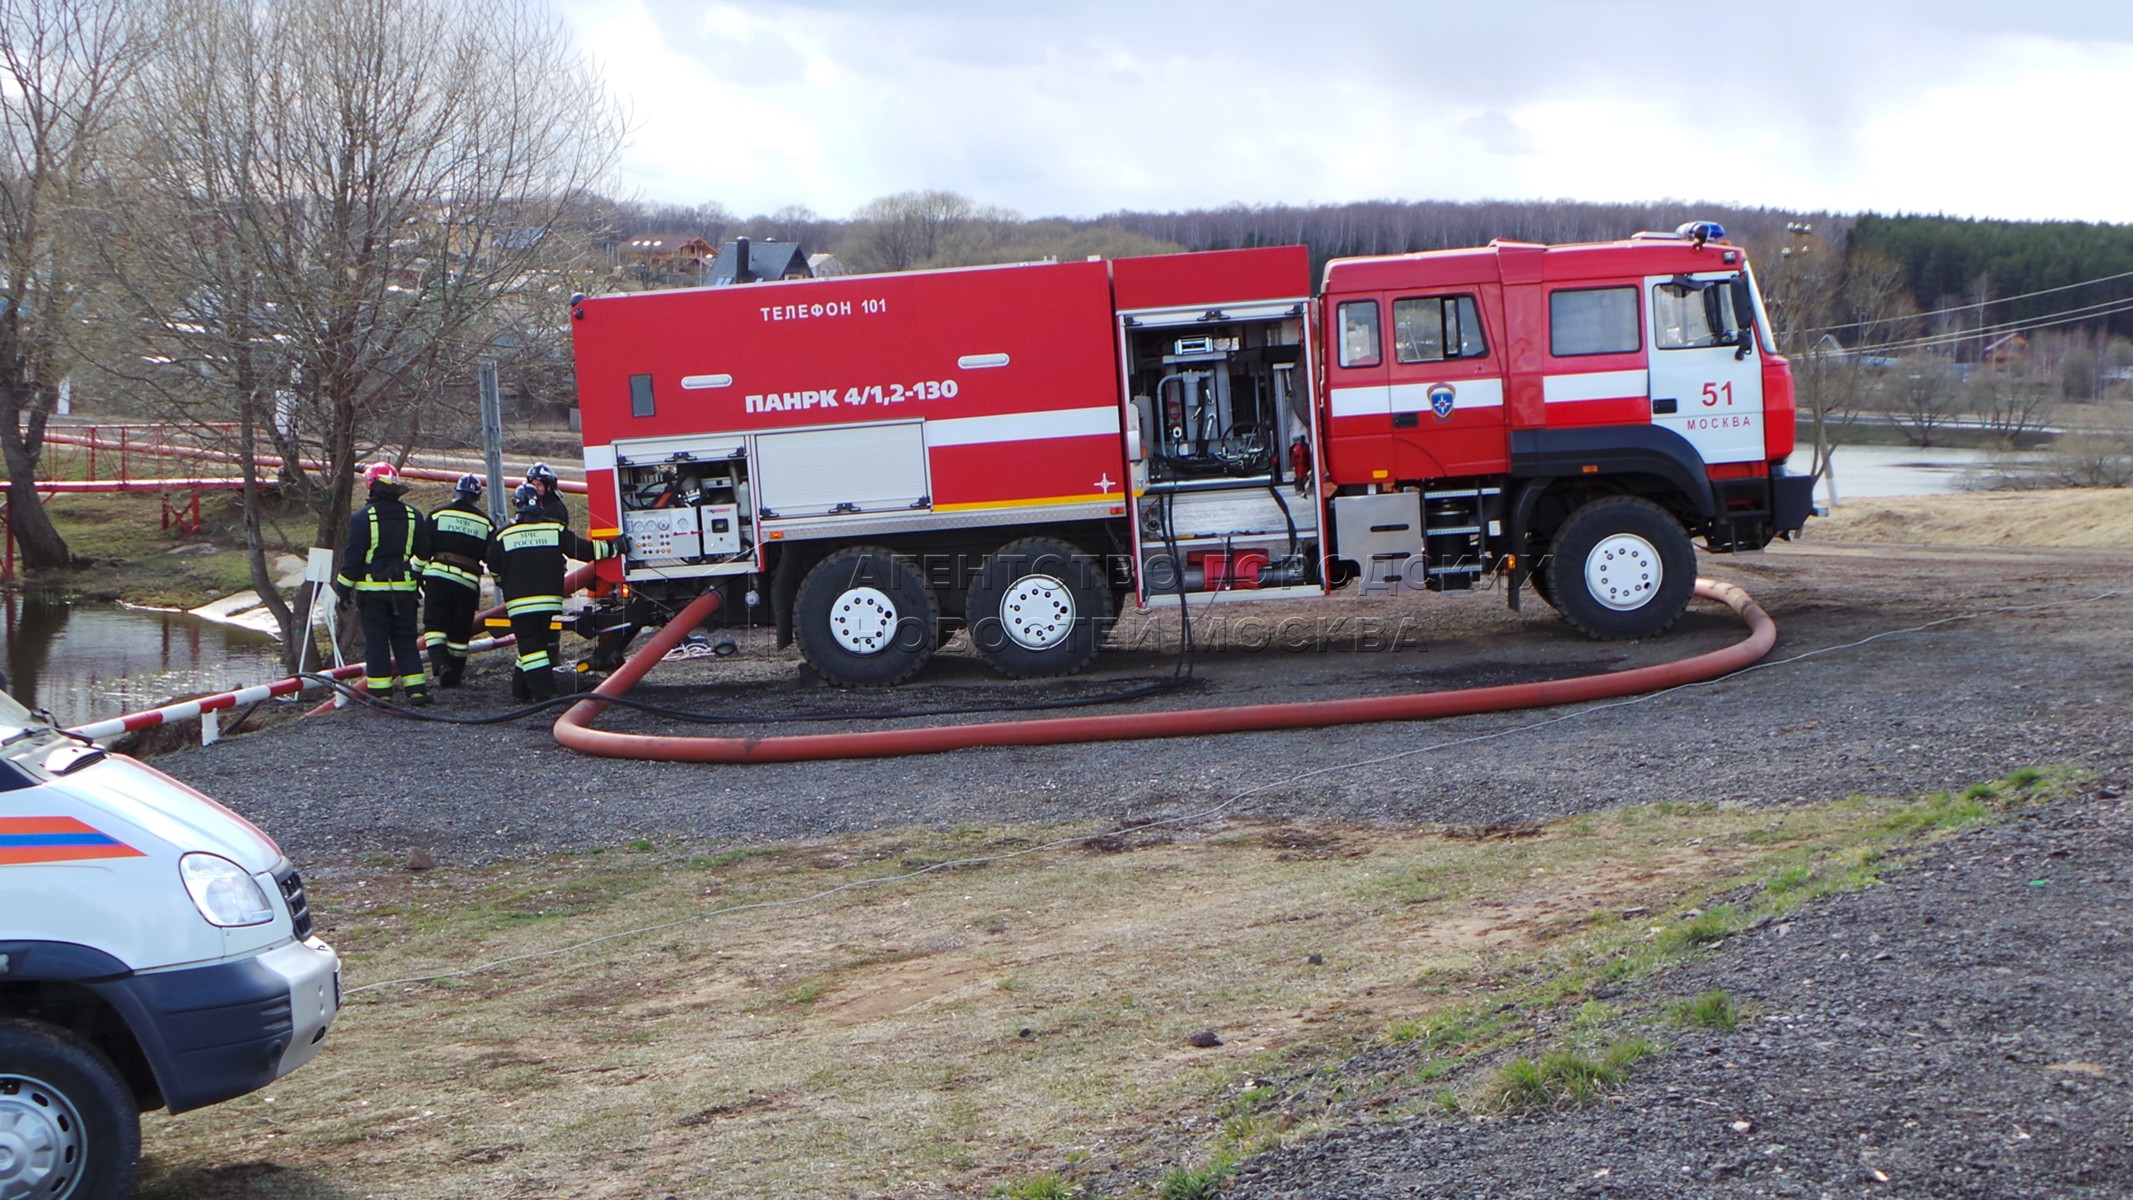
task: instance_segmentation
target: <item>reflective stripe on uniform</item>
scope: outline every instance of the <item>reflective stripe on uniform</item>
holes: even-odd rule
[[[397,581],[376,581],[368,578],[369,570],[377,564],[377,555],[382,548],[380,512],[374,503],[366,508],[369,531],[369,541],[363,563],[365,578],[352,584],[356,590],[378,592],[401,592],[418,590],[423,564],[413,557],[415,534],[415,521],[411,516],[405,536],[401,560],[405,579]]]
[[[545,650],[535,652],[518,656],[514,663],[520,671],[535,671],[549,668],[551,664],[550,654]]]
[[[432,561],[426,567],[422,576],[426,579],[444,580],[471,589],[478,589],[480,585],[479,576],[464,569],[447,563]]]
[[[513,617],[542,612],[560,612],[562,605],[562,596],[552,594],[531,596],[508,600],[505,607],[507,615]]]

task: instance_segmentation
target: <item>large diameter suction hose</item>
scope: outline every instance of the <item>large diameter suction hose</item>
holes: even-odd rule
[[[587,724],[606,706],[597,697],[620,695],[637,682],[677,641],[718,607],[715,592],[697,599],[593,693],[558,719],[553,734],[561,745],[588,755],[658,761],[749,763],[809,761],[940,752],[979,746],[1054,744],[1191,736],[1435,718],[1575,703],[1626,696],[1717,678],[1758,661],[1775,645],[1776,625],[1745,591],[1729,583],[1698,579],[1695,595],[1727,605],[1750,627],[1748,636],[1736,644],[1683,660],[1617,672],[1532,683],[1354,699],[952,725],[881,731],[760,737],[658,736],[599,731]]]

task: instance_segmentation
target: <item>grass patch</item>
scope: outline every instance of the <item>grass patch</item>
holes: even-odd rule
[[[1199,1168],[1178,1168],[1161,1177],[1157,1187],[1157,1200],[1214,1200],[1219,1196],[1223,1182],[1235,1167],[1231,1162],[1219,1160],[1209,1165]]]
[[[1718,906],[1708,911],[1698,912],[1664,929],[1657,935],[1656,944],[1663,954],[1677,955],[1686,951],[1715,944],[1741,928],[1745,923],[1739,911],[1729,906]]]
[[[1057,1173],[1046,1172],[1016,1183],[999,1185],[988,1194],[1008,1200],[1074,1200],[1084,1194]]]
[[[1592,1057],[1571,1049],[1550,1050],[1537,1058],[1517,1057],[1500,1069],[1484,1086],[1477,1106],[1483,1111],[1510,1114],[1576,1108],[1605,1096],[1621,1083],[1633,1063],[1655,1052],[1655,1044],[1638,1036],[1619,1039]]]
[[[1668,1009],[1668,1018],[1673,1024],[1684,1027],[1731,1031],[1736,1028],[1741,1018],[1741,1013],[1728,993],[1722,989],[1714,989],[1695,997],[1681,1000]]]

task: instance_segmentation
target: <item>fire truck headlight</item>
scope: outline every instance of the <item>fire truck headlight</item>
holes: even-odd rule
[[[183,855],[179,861],[180,872],[188,892],[204,919],[219,927],[236,927],[262,924],[273,920],[274,912],[268,897],[255,880],[234,862],[216,855],[195,852]]]

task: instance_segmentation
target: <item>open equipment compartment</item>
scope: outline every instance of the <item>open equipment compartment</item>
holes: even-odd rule
[[[624,564],[626,581],[743,574],[755,570],[754,516],[750,496],[746,440],[731,437],[707,440],[668,438],[616,444],[615,474],[622,531],[630,548]]]
[[[1317,583],[1318,504],[1309,468],[1311,423],[1303,309],[1294,302],[1123,314],[1121,320],[1135,488],[1137,530],[1144,603],[1179,594],[1298,587]]]

